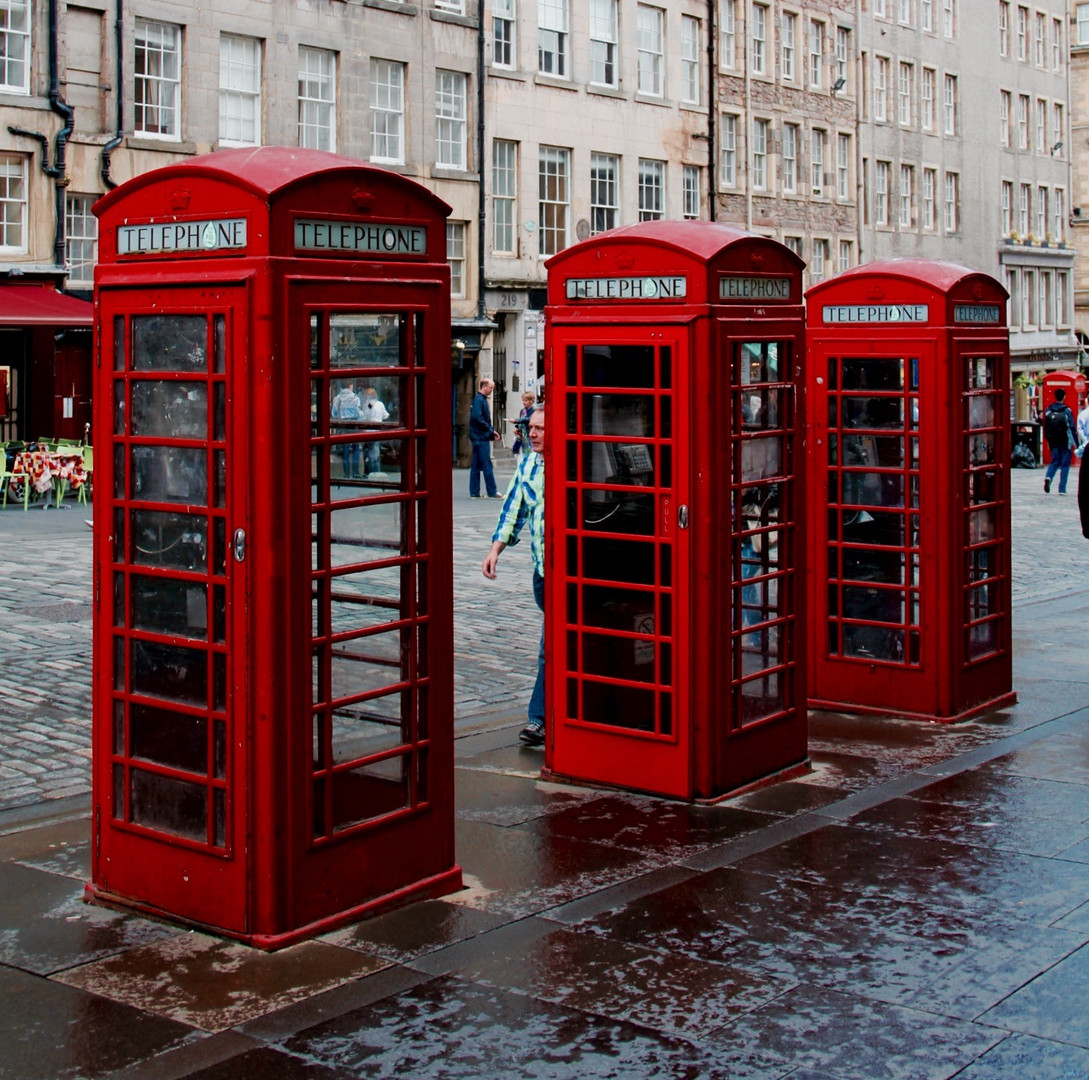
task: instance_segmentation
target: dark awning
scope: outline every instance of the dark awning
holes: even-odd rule
[[[25,327],[46,326],[69,327],[92,327],[93,304],[58,292],[51,285],[39,283],[2,282],[0,286],[0,327]]]

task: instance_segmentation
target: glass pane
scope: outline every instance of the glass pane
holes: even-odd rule
[[[782,474],[783,447],[781,439],[777,437],[763,437],[755,439],[744,439],[741,443],[741,478],[743,482],[772,478]]]
[[[980,465],[991,464],[996,461],[997,445],[997,433],[993,432],[975,434],[968,436],[969,447],[968,452],[969,465]]]
[[[581,621],[585,626],[653,633],[655,597],[654,593],[625,589],[616,589],[598,586],[583,586]],[[662,627],[662,633],[668,632],[668,627]],[[575,612],[573,608],[569,614],[574,618]],[[648,627],[643,631],[640,627]]]
[[[161,708],[133,703],[130,710],[130,736],[131,756],[178,769],[199,773],[206,773],[208,764],[207,721],[204,717],[192,716]]]
[[[656,705],[656,694],[653,689],[630,686],[611,685],[589,681],[582,681],[582,711],[580,717],[583,721],[636,731],[651,732],[655,731]]]
[[[330,527],[330,565],[334,567],[388,559],[408,552],[403,517],[405,503],[401,501],[370,503],[350,507],[333,509],[328,516]]]
[[[760,383],[777,382],[781,380],[780,357],[786,355],[787,347],[781,342],[750,342],[739,345],[740,367],[739,376],[736,381],[742,385]]]
[[[167,446],[135,446],[131,448],[132,460],[132,498],[150,502],[173,502],[199,506],[207,505],[208,484],[207,455],[205,449]]]
[[[582,385],[589,387],[651,388],[655,386],[654,346],[630,345],[596,345],[583,348]]]
[[[403,366],[402,339],[405,329],[405,316],[394,314],[363,313],[329,315],[330,351],[329,364],[331,368],[394,367]]]
[[[969,529],[968,542],[972,545],[995,539],[997,535],[997,507],[991,506],[969,512]]]
[[[203,315],[163,315],[159,316],[134,316],[132,320],[132,370],[137,371],[161,371],[202,372],[207,370],[207,318]]]
[[[989,357],[967,358],[968,370],[967,385],[969,389],[990,389],[995,387],[995,359]]]
[[[131,596],[132,626],[137,629],[194,638],[204,638],[207,633],[207,587],[202,584],[169,578],[131,575]]]
[[[786,392],[776,387],[747,388],[740,393],[739,409],[741,416],[743,430],[779,429],[788,418],[784,416],[784,406],[787,399]]]
[[[842,438],[843,458],[839,464],[852,467],[863,466],[871,466],[889,468],[898,468],[904,466],[904,438],[894,436],[843,434]]]
[[[846,586],[842,589],[843,605],[843,614],[845,618],[877,623],[903,623],[905,615],[905,592],[899,589],[870,588],[858,586]]]
[[[841,537],[846,542],[860,545],[903,546],[906,542],[904,514],[873,509],[871,510],[847,510],[830,512],[830,517],[834,518],[838,516],[841,520]]]
[[[904,662],[904,631],[881,627],[844,625],[842,654],[863,659],[882,660],[900,663]]]
[[[740,719],[742,726],[779,713],[785,708],[785,683],[779,672],[773,672],[766,675],[743,682],[740,688]]]
[[[403,746],[408,741],[402,712],[404,692],[399,691],[349,706],[337,707],[332,710],[332,762],[339,764],[364,758]]]
[[[584,489],[581,493],[577,491],[568,491],[569,527],[635,535],[653,536],[655,532],[655,497],[649,494]]]
[[[132,382],[132,435],[186,439],[206,439],[208,434],[207,419],[207,385],[201,382],[140,380]]]
[[[583,445],[583,478],[584,482],[621,485],[653,486],[655,482],[655,447],[644,443],[592,442]]]
[[[899,358],[844,358],[842,362],[842,375],[841,390],[904,390],[904,361]]]
[[[634,438],[652,438],[654,434],[654,397],[645,395],[597,394],[585,394],[582,401],[584,434],[626,436]]]
[[[843,503],[857,505],[895,507],[904,506],[904,474],[892,472],[844,472],[843,477]]]
[[[202,572],[206,571],[208,541],[206,520],[203,516],[167,511],[133,509],[131,513],[132,552],[130,561],[139,564],[163,566],[177,569]]]
[[[117,380],[114,384],[114,433],[121,435],[126,434],[126,383]]]
[[[139,640],[132,642],[131,653],[132,674],[131,687],[133,693],[174,700],[203,707],[207,704],[208,688],[208,667],[207,654],[202,650]]]
[[[969,497],[971,503],[976,504],[994,501],[998,498],[998,473],[986,470],[968,473]]]
[[[583,673],[646,683],[656,682],[655,663],[656,642],[650,640],[619,637],[585,632],[582,636],[582,669]],[[637,620],[632,629],[642,633],[654,634],[653,614]]]
[[[409,635],[405,629],[374,634],[337,645],[332,652],[332,677],[331,694],[333,700],[353,697],[381,690],[404,681],[408,674],[408,653]]]
[[[869,581],[890,584],[906,584],[905,554],[901,551],[885,549],[843,547],[842,552],[842,580]]]
[[[202,785],[169,777],[149,773],[139,769],[131,769],[131,821],[152,829],[202,842],[207,840],[207,813],[206,790]]]
[[[997,621],[989,621],[969,628],[969,656],[973,659],[995,652],[997,648]]]
[[[582,542],[583,563],[582,577],[650,585],[655,583],[655,547],[654,543],[617,540],[602,538],[585,538]]]
[[[968,398],[968,428],[973,429],[991,427],[995,426],[996,410],[996,398],[992,395],[975,395]]]
[[[904,425],[904,399],[900,397],[882,396],[852,396],[842,398],[842,424],[843,428],[886,429],[902,429]]]
[[[348,771],[338,772],[332,775],[333,829],[340,829],[408,807],[410,802],[409,765],[410,757],[400,755]]]

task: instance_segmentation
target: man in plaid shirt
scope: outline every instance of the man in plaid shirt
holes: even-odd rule
[[[515,473],[507,489],[489,551],[482,565],[483,575],[495,580],[499,556],[505,548],[518,542],[521,531],[528,522],[533,573],[533,592],[536,605],[544,612],[544,460],[542,455],[544,444],[544,404],[538,404],[528,420],[529,451],[521,456]],[[542,632],[539,648],[537,677],[528,708],[528,722],[518,738],[525,744],[532,747],[543,746],[545,739],[544,661],[544,640]]]

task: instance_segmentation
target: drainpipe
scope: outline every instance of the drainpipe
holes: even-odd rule
[[[116,103],[116,120],[115,135],[102,147],[100,175],[104,186],[107,191],[118,186],[110,174],[111,154],[122,143],[124,135],[124,98],[123,94],[124,78],[123,35],[123,0],[116,0],[115,23],[115,52],[116,68],[115,81]]]
[[[709,95],[707,125],[709,196],[709,220],[713,221],[717,220],[717,149],[716,145],[718,88],[716,60],[716,41],[717,35],[716,12],[717,0],[707,0],[708,24],[707,59],[709,76],[708,91]]]
[[[746,206],[746,229],[751,232],[753,225],[752,157],[752,147],[751,143],[753,129],[752,104],[751,67],[749,52],[749,41],[748,36],[751,32],[752,6],[749,2],[745,7],[745,32],[746,36],[744,89],[745,111],[745,130],[743,134],[743,144],[745,148],[744,168],[745,172]]]
[[[477,113],[478,181],[478,301],[477,315],[481,322],[487,319],[485,301],[486,201],[485,178],[486,169],[485,156],[485,37],[484,0],[478,0],[477,77]]]

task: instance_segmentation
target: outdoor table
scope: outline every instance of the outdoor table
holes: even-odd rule
[[[12,469],[12,483],[29,483],[34,490],[43,494],[52,490],[56,490],[56,505],[60,505],[63,495],[69,487],[76,491],[88,480],[82,453],[37,450],[20,452],[15,457]],[[28,505],[28,498],[24,498],[24,510]],[[47,499],[43,507],[51,505]]]

